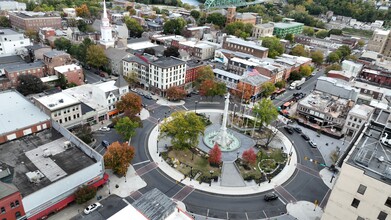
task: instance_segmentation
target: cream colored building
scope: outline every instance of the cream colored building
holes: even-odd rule
[[[360,105],[356,105],[350,110],[346,119],[345,124],[343,128],[342,133],[350,137],[352,137],[358,132],[362,125],[368,122],[368,121],[371,117],[374,110],[374,108],[364,104]]]
[[[391,145],[391,132],[390,125],[386,124],[390,118],[390,113],[385,110],[376,109],[372,117],[370,122],[361,127],[356,136],[353,140],[351,149],[345,157],[342,157],[343,161],[340,171],[333,188],[323,214],[322,220],[387,220],[391,219],[391,165],[388,160],[391,156],[389,149]]]
[[[371,39],[372,40],[369,40],[367,47],[368,50],[380,53],[382,53],[383,50],[386,44],[387,39],[390,32],[389,30],[385,31],[386,30],[375,30]]]
[[[252,33],[252,37],[257,38],[265,37],[269,37],[273,36],[274,25],[271,23],[267,23],[263,24],[259,24],[254,26],[253,29]]]

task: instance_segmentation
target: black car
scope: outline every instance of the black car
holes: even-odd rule
[[[114,128],[115,124],[114,126],[114,123],[111,123],[106,127],[110,128]]]
[[[311,139],[307,136],[307,135],[303,133],[303,134],[300,135],[304,138],[302,139],[304,139],[308,141],[309,140]]]
[[[106,148],[111,144],[107,141],[105,140],[104,140],[102,142],[102,146]]]
[[[290,134],[293,134],[293,130],[292,127],[287,126],[283,128]]]
[[[302,132],[301,128],[297,127],[294,127],[293,129],[300,134],[301,132],[302,134]]]
[[[296,89],[297,90],[301,90],[301,86],[297,86]]]
[[[270,201],[278,199],[278,196],[274,193],[268,193],[270,194],[266,194],[264,197],[265,202],[266,201]]]

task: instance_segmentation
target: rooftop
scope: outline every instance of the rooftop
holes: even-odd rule
[[[391,142],[390,138],[391,132],[389,121],[390,113],[386,110],[382,110],[376,109],[368,126],[364,127],[363,131],[359,133],[360,137],[359,137],[350,153],[349,159],[347,157],[346,163],[363,170],[365,175],[387,184],[391,184],[391,167],[390,163],[391,153],[389,150]]]
[[[47,57],[52,58],[58,56],[67,54],[66,52],[62,51],[54,50],[50,50],[52,51],[45,52],[43,55]]]
[[[80,104],[80,101],[72,96],[66,93],[60,92],[61,93],[56,93],[54,94],[41,97],[35,99],[51,111],[53,111],[64,108],[65,107],[72,106],[78,104]]]
[[[11,55],[13,56],[8,56],[0,57],[0,65],[2,64],[17,63],[25,63],[25,61],[20,57],[22,56],[16,55]]]
[[[243,46],[252,48],[258,50],[264,51],[268,51],[268,48],[263,47],[254,42],[250,41],[246,41],[239,38],[233,37],[228,37],[227,39],[226,37],[226,42],[227,42]]]
[[[0,29],[0,33],[3,33],[1,34],[2,36],[7,35],[21,35],[21,33],[19,33],[11,29]]]
[[[69,71],[76,70],[80,70],[81,68],[81,67],[75,64],[68,64],[70,65],[66,65],[54,67],[54,70],[60,73],[65,73]]]
[[[93,109],[97,111],[99,111],[106,110],[106,106],[94,99],[92,96],[93,91],[95,91],[95,85],[93,84],[86,84],[74,87],[72,87],[62,91],[74,97],[80,101],[82,102],[82,112],[83,110],[83,104],[89,107],[90,108],[85,108],[85,110],[89,110]]]
[[[169,57],[162,57],[154,61],[151,61],[151,64],[154,65],[158,66],[162,68],[168,68],[180,65],[182,65],[186,64],[186,62],[177,58]]]
[[[363,104],[359,105],[355,105],[350,111],[350,114],[353,114],[364,117],[366,118],[370,116],[370,115],[374,110],[374,108],[370,106]]]
[[[155,188],[154,189],[149,191],[144,194],[138,199],[132,203],[132,206],[138,210],[142,213],[149,219],[154,220],[163,219],[170,214],[175,211],[176,204],[168,197],[159,190]]]
[[[239,80],[243,77],[238,75],[237,75],[233,73],[223,70],[219,69],[213,69],[213,72],[220,75],[225,76],[232,79]]]
[[[14,194],[12,193],[18,192],[18,189],[12,184],[10,184],[4,183],[0,181],[0,199],[2,199],[8,196]]]
[[[269,81],[270,79],[269,77],[261,75],[259,72],[254,69],[253,71],[246,71],[243,76],[243,77],[240,81],[247,83],[253,86],[260,86],[264,83]]]
[[[24,96],[15,91],[11,90],[0,92],[0,103],[3,103],[0,109],[0,134],[4,134],[8,133],[45,121],[49,120],[51,118],[41,111],[24,97]]]
[[[5,71],[9,72],[13,72],[26,70],[38,68],[42,68],[46,65],[41,61],[35,61],[37,62],[22,64],[18,65],[8,66],[5,68]]]
[[[255,27],[264,28],[270,28],[274,27],[274,24],[272,23],[265,23],[263,24],[259,24],[255,25]]]
[[[18,17],[27,18],[27,19],[29,18],[46,17],[50,17],[61,18],[60,16],[54,13],[35,12],[27,11],[24,11],[20,12],[15,12],[11,13],[14,14],[18,16]]]
[[[275,28],[281,29],[290,28],[300,26],[304,26],[304,24],[303,23],[295,22],[289,21],[291,22],[280,22],[274,23],[274,28],[277,29]]]
[[[325,113],[329,114],[334,118],[344,118],[347,114],[349,110],[349,100],[337,97],[338,96],[333,96],[329,94],[318,91],[314,91],[307,96],[303,99],[299,101],[300,105],[306,106],[308,108],[315,109],[316,111]]]
[[[67,139],[54,129],[46,129],[34,135],[26,136],[19,139],[0,145],[0,160],[10,166],[13,171],[11,181],[19,190],[24,197],[49,185],[56,181],[57,181],[95,163],[91,158],[76,147],[70,147],[68,150],[63,147]],[[14,114],[20,116],[23,114]],[[44,156],[51,154],[51,156]]]

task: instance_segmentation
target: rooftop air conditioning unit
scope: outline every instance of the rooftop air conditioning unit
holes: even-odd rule
[[[43,157],[47,158],[48,157],[52,155],[50,151],[51,150],[46,149],[45,151],[44,149]]]
[[[65,150],[69,149],[71,146],[71,142],[69,141],[65,141],[64,144],[64,146],[63,146]]]

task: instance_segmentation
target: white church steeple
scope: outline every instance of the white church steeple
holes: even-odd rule
[[[105,46],[106,50],[109,47],[114,47],[114,40],[112,34],[112,27],[111,27],[109,19],[107,17],[106,5],[105,0],[104,0],[103,5],[103,15],[101,21],[101,25],[100,30],[101,28],[101,33],[100,44]]]

